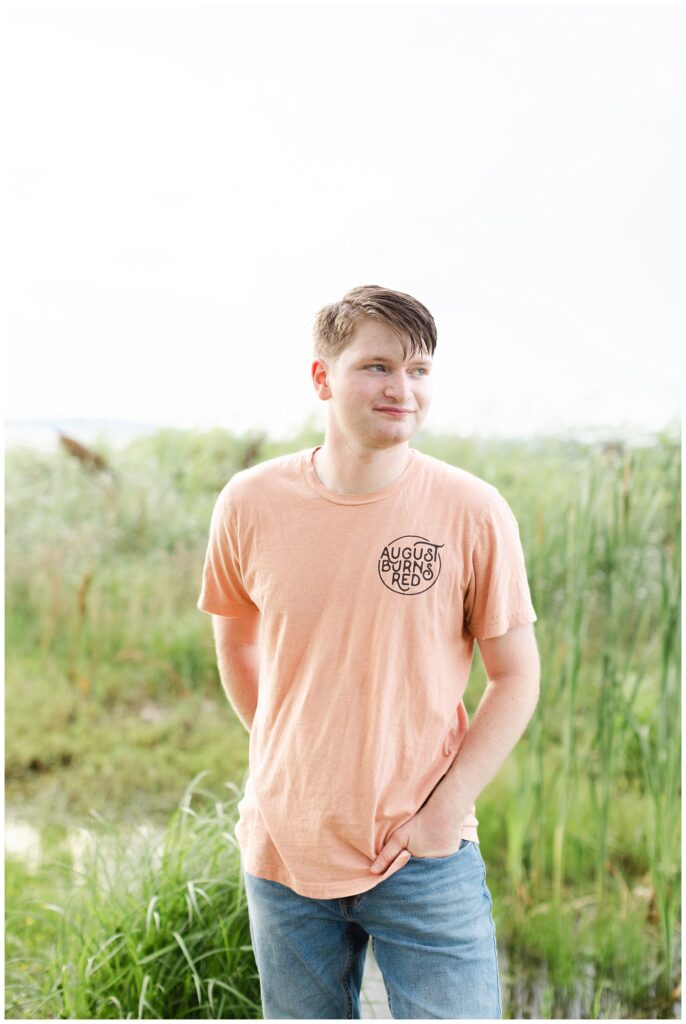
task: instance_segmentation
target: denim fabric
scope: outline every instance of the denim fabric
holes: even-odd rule
[[[406,865],[368,891],[343,898],[319,899],[302,896],[283,884],[243,872],[253,947],[260,978],[264,1019],[360,1019],[360,989],[369,938],[385,984],[392,1018],[500,1019],[502,1015],[492,900],[486,882],[485,865],[477,843],[463,839],[458,850],[447,857],[427,858],[412,857]]]

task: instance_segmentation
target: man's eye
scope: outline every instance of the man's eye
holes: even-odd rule
[[[381,364],[371,364],[366,368],[373,368],[378,367],[382,369],[383,370],[385,370],[385,367]]]

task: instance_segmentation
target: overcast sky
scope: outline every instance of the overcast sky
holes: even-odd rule
[[[680,395],[680,6],[577,5],[495,6],[145,4],[41,4],[6,3],[1,80],[7,98],[4,160],[9,182],[8,354],[5,417],[12,420],[83,417],[199,427],[263,428],[277,436],[325,413],[311,382],[311,326],[317,310],[357,284],[379,284],[411,293],[431,309],[438,326],[433,402],[426,428],[489,436],[571,431],[595,424],[655,430],[678,414]]]

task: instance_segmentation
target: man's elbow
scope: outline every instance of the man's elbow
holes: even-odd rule
[[[502,693],[506,693],[512,701],[529,707],[532,714],[538,703],[540,696],[540,665],[533,663],[513,671],[492,675],[489,680],[490,684]]]

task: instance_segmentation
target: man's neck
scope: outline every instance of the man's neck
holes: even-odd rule
[[[403,444],[384,449],[364,449],[346,445],[336,445],[326,441],[315,453],[313,463],[317,477],[324,486],[337,493],[349,494],[372,493],[394,482],[404,471],[411,457],[409,443]]]

